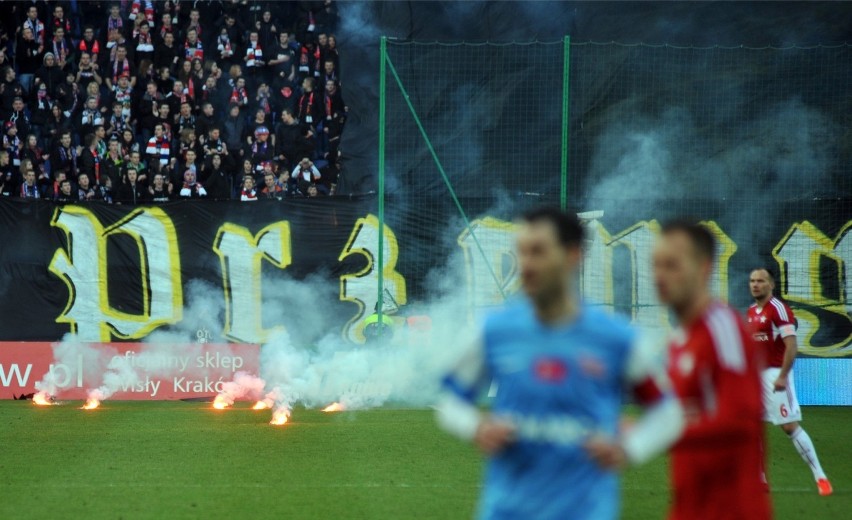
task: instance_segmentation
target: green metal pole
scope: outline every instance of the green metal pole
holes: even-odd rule
[[[378,247],[377,256],[378,270],[377,277],[378,283],[377,306],[379,332],[383,327],[383,292],[384,242],[385,164],[385,137],[386,115],[386,84],[387,38],[382,36],[380,42],[379,114],[378,186]]]
[[[569,134],[570,122],[570,89],[569,85],[570,73],[569,67],[570,63],[570,35],[564,36],[563,63],[563,85],[562,108],[561,160],[560,183],[560,209],[565,210],[567,206],[567,187]]]

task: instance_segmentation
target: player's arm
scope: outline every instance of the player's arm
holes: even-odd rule
[[[796,333],[796,327],[792,312],[785,304],[774,300],[772,304],[779,306],[773,316],[773,325],[777,328],[785,346],[784,356],[781,369],[779,375],[774,384],[775,391],[782,391],[786,390],[788,376],[792,368],[798,352]]]
[[[487,383],[487,374],[484,357],[484,342],[481,336],[467,346],[463,354],[443,380],[441,397],[436,407],[436,414],[439,425],[446,431],[461,439],[473,442],[486,453],[493,453],[499,451],[513,439],[514,430],[510,425],[495,419],[480,410],[476,405],[476,399]]]
[[[664,452],[677,441],[683,430],[685,422],[683,410],[671,390],[662,360],[655,354],[652,341],[636,340],[633,345],[625,369],[624,380],[632,391],[637,402],[643,409],[643,413],[635,424],[623,432],[620,439],[613,441],[600,438],[592,438],[586,445],[587,450],[592,458],[605,467],[615,468],[628,464],[641,464]]]

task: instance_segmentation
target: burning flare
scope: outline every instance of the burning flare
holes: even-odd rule
[[[252,408],[254,410],[262,410],[271,408],[271,404],[269,403],[265,400],[260,400],[255,403]]]
[[[32,401],[34,405],[43,406],[47,406],[56,404],[52,399],[52,397],[45,391],[41,391],[33,395]]]
[[[336,412],[345,411],[345,409],[344,405],[338,402],[334,402],[320,411],[325,412]]]
[[[272,418],[270,422],[271,425],[280,426],[286,424],[288,420],[290,412],[285,408],[279,408],[273,412]]]
[[[100,400],[95,397],[89,397],[84,404],[81,409],[86,410],[92,410],[98,408],[100,405]]]
[[[218,409],[216,410],[221,410],[225,409],[230,406],[231,403],[228,402],[228,398],[221,394],[216,396],[213,403],[213,408]]]

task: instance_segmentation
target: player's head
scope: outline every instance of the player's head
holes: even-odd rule
[[[523,214],[517,240],[518,260],[522,286],[525,293],[534,300],[542,302],[554,300],[564,294],[569,280],[577,270],[581,262],[584,229],[576,215],[553,208],[546,207],[533,210]]]
[[[771,296],[775,286],[774,276],[771,270],[767,267],[760,266],[754,269],[750,272],[749,283],[750,291],[753,298],[757,300],[762,300]]]
[[[654,278],[660,301],[675,309],[686,307],[705,292],[712,272],[715,248],[715,239],[707,228],[697,223],[686,221],[673,221],[663,225],[660,237],[654,250],[653,261]]]

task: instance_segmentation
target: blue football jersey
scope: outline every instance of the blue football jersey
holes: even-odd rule
[[[617,474],[600,468],[585,452],[584,443],[591,435],[617,436],[625,389],[646,375],[631,369],[636,333],[627,321],[585,304],[572,322],[557,326],[548,326],[538,320],[530,303],[522,299],[487,317],[478,342],[454,371],[444,379],[445,388],[471,404],[491,382],[497,385],[496,395],[491,403],[491,414],[515,424],[517,440],[489,460],[484,491],[479,508],[479,517],[486,519],[576,519],[605,520],[617,518],[619,509],[619,492]]]

